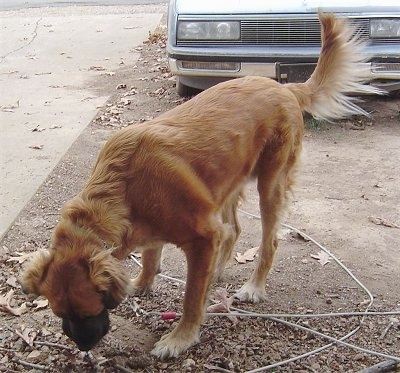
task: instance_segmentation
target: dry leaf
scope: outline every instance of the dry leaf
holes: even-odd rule
[[[12,276],[8,278],[6,282],[9,285],[15,288],[18,286],[17,282],[17,278],[14,276]]]
[[[217,303],[213,305],[211,305],[207,308],[207,312],[214,313],[231,313],[230,308],[234,300],[234,297],[228,297],[228,293],[226,289],[224,288],[216,288],[215,293],[215,300]],[[228,317],[232,322],[236,324],[238,320],[235,316],[228,316]]]
[[[382,225],[388,227],[395,228],[399,228],[400,230],[400,226],[394,223],[390,222],[387,220],[379,217],[369,216],[369,220],[373,223],[377,225]]]
[[[325,251],[321,250],[318,254],[310,254],[311,257],[318,260],[322,266],[323,266],[329,263],[331,258]]]
[[[38,333],[31,328],[27,328],[23,325],[21,325],[21,330],[16,330],[16,334],[22,338],[28,345],[32,347],[33,345],[33,343]]]
[[[120,102],[122,102],[120,103],[126,106],[131,104],[131,100],[126,98],[121,98]]]
[[[44,300],[34,300],[32,303],[36,306],[35,309],[36,310],[46,308],[48,305],[48,300],[46,299],[42,299]]]
[[[20,104],[19,106],[19,100],[17,100],[16,104],[6,105],[5,106],[1,105],[0,108],[3,111],[7,112],[11,112],[15,111],[13,109],[19,108]]]
[[[253,261],[255,258],[258,252],[258,247],[254,247],[245,251],[245,253],[236,253],[235,257],[234,258],[237,262],[243,264],[247,262],[248,261]]]
[[[41,132],[45,130],[47,128],[42,128],[38,126],[40,125],[38,125],[30,130],[33,132]]]
[[[100,66],[92,66],[88,69],[91,70],[98,71],[102,71],[106,70],[104,67]]]
[[[44,328],[42,328],[40,332],[41,336],[45,336],[44,337],[52,335],[53,333],[48,330]]]
[[[21,264],[32,257],[34,254],[35,256],[35,252],[24,253],[18,252],[16,252],[13,254],[18,256],[10,256],[9,260],[8,258],[7,261],[8,262],[15,261]]]
[[[26,303],[24,302],[21,306],[17,307],[12,307],[10,304],[11,299],[14,293],[14,290],[10,290],[5,296],[0,295],[0,311],[7,312],[15,316],[21,316],[27,309]]]

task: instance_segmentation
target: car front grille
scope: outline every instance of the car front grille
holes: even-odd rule
[[[241,21],[241,36],[240,40],[228,41],[219,41],[215,40],[211,41],[202,40],[184,41],[177,41],[177,45],[182,46],[206,46],[229,45],[252,46],[320,46],[321,37],[320,24],[318,18],[304,18],[300,19],[292,18],[288,19],[282,18],[277,18],[273,19],[250,19]],[[352,18],[351,22],[358,31],[361,38],[365,40],[369,38],[369,24],[370,20],[367,18]],[[399,39],[371,39],[371,45],[384,44],[399,43]]]
[[[316,19],[312,19],[308,20],[257,20],[241,21],[241,44],[246,45],[270,45],[274,46],[301,45],[319,45],[321,40],[320,31],[320,22]]]

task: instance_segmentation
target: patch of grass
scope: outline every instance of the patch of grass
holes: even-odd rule
[[[325,128],[326,128],[326,122],[322,120],[318,120],[312,117],[307,117],[304,119],[305,123],[305,128],[309,130],[321,130]]]

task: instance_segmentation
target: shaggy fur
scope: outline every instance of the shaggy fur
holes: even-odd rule
[[[252,177],[257,179],[263,230],[258,262],[252,276],[235,295],[242,301],[259,302],[266,298],[265,283],[277,246],[277,232],[282,214],[288,202],[288,193],[292,189],[303,137],[303,112],[307,111],[316,117],[330,120],[353,114],[365,114],[345,93],[379,93],[373,87],[363,85],[363,73],[359,66],[361,45],[345,20],[320,14],[324,44],[316,70],[307,82],[283,85],[265,77],[247,77],[222,83],[207,90],[185,103],[149,122],[128,127],[114,134],[101,151],[91,177],[82,191],[64,206],[61,219],[54,232],[49,253],[41,253],[28,265],[22,276],[22,283],[26,291],[46,296],[54,313],[63,318],[63,330],[84,350],[91,349],[108,330],[108,309],[116,307],[124,298],[130,287],[128,277],[119,262],[139,247],[143,252],[143,269],[131,285],[137,290],[144,291],[151,289],[155,275],[159,272],[162,245],[167,242],[176,243],[186,254],[188,270],[182,317],[174,330],[157,342],[152,353],[161,358],[177,356],[198,341],[209,285],[214,274],[220,276],[240,232],[236,210],[244,185]],[[106,250],[103,243],[115,249]]]

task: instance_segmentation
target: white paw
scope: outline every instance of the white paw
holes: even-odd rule
[[[264,287],[256,287],[256,286],[252,284],[247,282],[235,293],[234,297],[238,299],[243,302],[247,302],[258,303],[265,301],[267,299],[267,295],[265,290]]]
[[[155,345],[155,346],[151,352],[151,354],[162,360],[167,358],[171,358],[179,356],[183,352],[195,344],[199,342],[199,338],[187,338],[187,336],[181,338],[174,335],[174,330],[172,332],[163,336]]]

